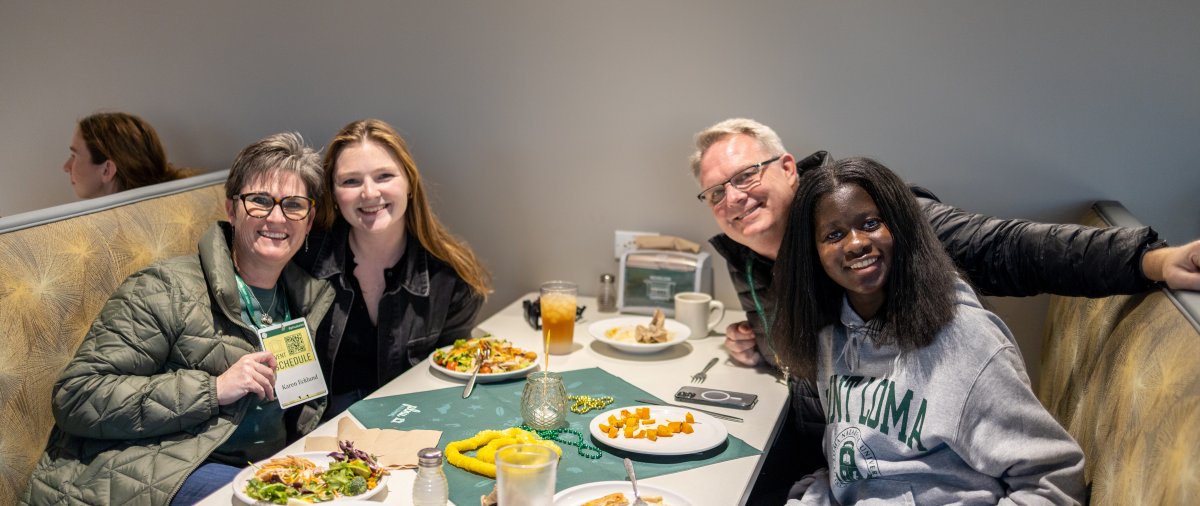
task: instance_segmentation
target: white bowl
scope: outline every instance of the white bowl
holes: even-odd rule
[[[690,335],[690,329],[685,325],[673,319],[665,319],[664,327],[668,333],[669,340],[661,343],[643,343],[620,341],[607,337],[606,333],[612,329],[622,327],[632,327],[638,325],[649,326],[651,316],[626,316],[597,321],[588,326],[588,331],[595,339],[626,353],[637,354],[644,354],[655,353],[685,342]]]

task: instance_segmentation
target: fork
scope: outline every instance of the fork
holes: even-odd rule
[[[479,373],[484,362],[490,358],[491,351],[489,346],[481,342],[475,358],[475,364],[471,376],[465,386],[462,395],[462,399],[467,399],[472,393]]]
[[[623,459],[624,465],[631,483],[633,489],[634,499],[632,506],[648,506],[648,504],[641,498],[637,488],[637,480],[631,460],[627,457]]]
[[[701,371],[695,374],[691,378],[691,382],[699,384],[704,382],[707,378],[707,371],[712,367],[718,362],[718,358],[714,356]]]

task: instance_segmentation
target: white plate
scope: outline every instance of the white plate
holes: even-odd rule
[[[245,504],[254,505],[268,505],[273,503],[254,500],[245,493],[246,485],[253,476],[257,466],[263,466],[269,459],[255,463],[255,466],[249,466],[237,474],[232,483],[234,495]],[[357,496],[345,497],[340,497],[331,501],[324,502],[319,504],[351,504],[371,498],[385,489],[390,475],[383,475],[375,488]],[[328,454],[330,452],[303,452],[290,455],[307,459],[311,461],[321,468],[328,469],[329,465],[333,460]]]
[[[623,492],[630,501],[633,497],[632,488],[629,482],[619,481],[606,481],[578,485],[556,493],[554,497],[554,506],[578,506],[588,501],[596,499],[612,493]],[[675,493],[650,484],[638,483],[639,492],[643,496],[662,496],[667,506],[692,506],[692,503],[682,496]]]
[[[476,382],[479,383],[486,383],[500,381],[514,378],[523,377],[538,369],[539,365],[539,361],[536,357],[529,366],[521,369],[499,373],[479,373]],[[471,372],[452,371],[433,362],[432,353],[429,358],[431,368],[443,374],[457,379],[468,380],[471,376]],[[439,349],[442,351],[449,351],[454,345],[450,345]]]
[[[648,325],[652,317],[646,316],[628,316],[608,319],[595,322],[588,327],[589,333],[597,340],[603,342],[624,352],[636,354],[645,354],[657,352],[686,341],[690,335],[690,329],[685,325],[673,319],[665,319],[664,327],[668,333],[669,341],[661,343],[642,343],[618,341],[606,336],[606,332],[614,328],[641,325]]]
[[[589,430],[595,442],[617,449],[648,455],[678,455],[696,453],[711,449],[726,441],[728,434],[726,426],[718,420],[706,414],[678,407],[650,405],[650,416],[657,421],[654,427],[668,419],[672,421],[683,421],[687,412],[692,412],[695,421],[692,434],[676,434],[670,437],[660,437],[655,441],[644,439],[626,439],[622,431],[617,438],[611,438],[599,429],[601,422],[606,424],[610,414],[620,418],[620,410],[624,409],[632,413],[638,406],[618,408],[604,412],[593,418],[589,424]]]

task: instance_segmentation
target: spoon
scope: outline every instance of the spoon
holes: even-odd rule
[[[624,458],[624,465],[633,489],[634,501],[631,506],[648,506],[648,504],[640,498],[637,487],[636,477],[631,460],[628,458]]]

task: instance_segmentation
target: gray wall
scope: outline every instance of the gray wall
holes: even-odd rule
[[[614,228],[655,230],[701,241],[717,230],[706,209],[696,202],[686,162],[692,133],[727,116],[750,116],[775,126],[796,155],[824,148],[839,156],[870,155],[938,193],[946,201],[981,213],[1046,220],[1072,220],[1093,199],[1117,199],[1176,243],[1200,235],[1197,158],[1200,117],[1200,3],[1185,1],[822,2],[802,1],[721,2],[704,0],[356,2],[20,2],[3,0],[0,32],[0,216],[66,202],[74,198],[61,167],[76,119],[98,110],[127,110],[144,116],[158,128],[175,163],[209,169],[225,168],[241,146],[272,132],[296,129],[318,146],[350,120],[372,115],[396,124],[410,141],[443,220],[471,243],[496,275],[496,291],[486,315],[549,278],[577,278],[590,293],[600,272],[615,271],[611,255]],[[1005,301],[1004,314],[1021,335],[1027,355],[1037,355],[1042,301]],[[733,300],[718,261],[718,296]]]

